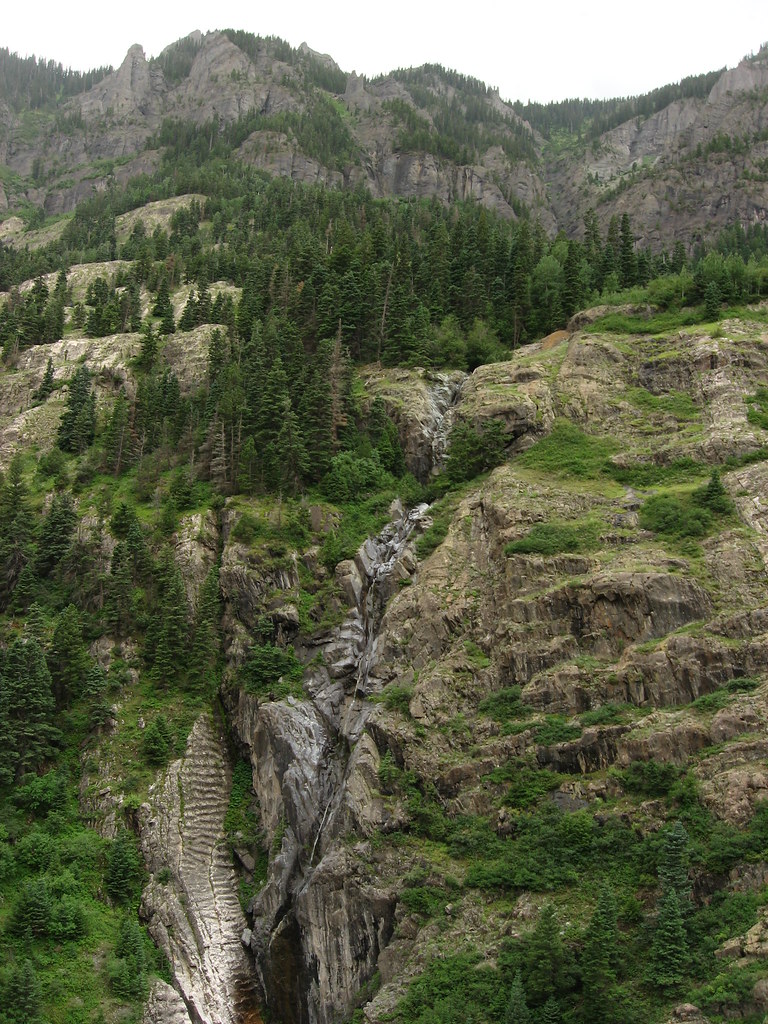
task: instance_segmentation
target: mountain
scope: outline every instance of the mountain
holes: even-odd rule
[[[613,215],[631,214],[640,245],[655,249],[691,235],[711,239],[721,227],[738,220],[745,227],[765,219],[766,101],[768,58],[764,49],[732,70],[697,76],[633,100],[522,106],[506,102],[480,81],[436,66],[397,71],[374,81],[343,72],[330,57],[240,31],[194,33],[168,47],[158,58],[148,62],[139,44],[131,47],[121,67],[110,74],[103,69],[56,91],[32,88],[28,67],[6,52],[4,57],[7,100],[0,110],[0,162],[6,166],[0,209],[30,202],[50,215],[68,211],[97,188],[157,169],[163,153],[195,129],[196,147],[221,150],[267,172],[300,181],[349,186],[364,185],[374,196],[437,197],[446,202],[471,199],[510,218],[528,215],[540,219],[547,232],[581,236],[585,212],[594,206],[604,229]],[[24,71],[24,88],[15,84]]]
[[[0,1024],[260,1024],[507,1022],[758,1024],[768,1011],[768,555],[765,498],[768,472],[768,230],[758,217],[761,87],[765,56],[626,101],[507,105],[480,83],[437,67],[401,71],[374,83],[341,73],[330,57],[230,30],[187,37],[150,62],[134,47],[121,68],[80,75],[2,54],[5,216],[0,233]],[[710,215],[704,202],[644,218],[692,169],[747,183]]]

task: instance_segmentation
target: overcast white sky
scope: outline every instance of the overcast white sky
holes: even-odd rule
[[[700,0],[650,0],[622,5],[615,0],[579,4],[572,0],[560,0],[477,4],[452,0],[437,4],[400,0],[368,5],[297,0],[262,5],[242,0],[187,0],[183,5],[146,0],[107,4],[100,0],[46,0],[33,4],[6,0],[0,26],[0,45],[25,56],[33,53],[81,70],[104,64],[120,65],[130,44],[140,42],[148,57],[195,29],[240,28],[262,35],[278,35],[296,47],[305,40],[312,48],[330,54],[343,69],[371,76],[400,67],[439,63],[499,87],[502,98],[546,101],[577,96],[595,98],[641,93],[688,75],[733,65],[768,39],[768,7],[763,0],[736,0],[716,5]]]

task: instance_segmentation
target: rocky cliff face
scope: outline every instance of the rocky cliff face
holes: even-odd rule
[[[425,561],[415,559],[411,533],[431,513],[396,514],[391,527],[335,570],[350,609],[340,625],[312,636],[294,633],[307,668],[304,698],[267,702],[230,690],[226,708],[239,742],[251,759],[255,790],[273,853],[268,882],[250,907],[250,944],[271,1012],[286,1021],[323,1022],[350,1012],[376,969],[382,986],[363,1012],[371,1023],[386,1019],[409,977],[468,931],[491,956],[501,932],[482,925],[470,896],[436,929],[401,903],[403,877],[422,863],[411,847],[388,847],[382,836],[408,827],[413,810],[381,780],[387,763],[433,784],[447,814],[497,815],[500,836],[512,827],[489,775],[510,760],[556,771],[565,778],[550,797],[561,808],[579,809],[616,792],[607,768],[651,761],[690,768],[699,780],[704,801],[717,817],[743,828],[766,793],[763,734],[768,718],[765,676],[768,664],[761,462],[723,476],[743,521],[706,539],[688,556],[638,526],[638,508],[655,488],[622,486],[599,474],[586,484],[515,458],[565,419],[620,440],[613,458],[618,465],[665,465],[684,454],[708,465],[728,456],[747,457],[762,444],[747,416],[747,399],[766,376],[765,338],[746,323],[733,321],[716,340],[703,333],[657,341],[572,333],[558,342],[528,347],[508,363],[480,368],[467,379],[430,377],[418,371],[367,371],[366,390],[384,400],[399,426],[413,469],[429,476],[441,423],[432,406],[476,424],[493,417],[505,424],[512,459],[454,502],[445,539]],[[234,636],[261,602],[284,624],[297,578],[264,579],[232,540],[225,545],[226,591]],[[551,555],[504,554],[506,544],[553,520],[598,530],[592,551]],[[484,699],[520,687],[521,728],[507,732],[482,710]],[[554,712],[564,717],[579,737],[559,742],[537,742],[537,725]],[[578,727],[579,715],[606,707],[623,709],[617,723]],[[664,395],[684,391],[692,403],[679,416],[665,405]],[[712,709],[699,699],[720,694]]]
[[[687,243],[697,234],[706,238],[733,221],[746,226],[764,222],[768,214],[768,188],[761,168],[768,151],[764,130],[768,124],[767,92],[768,66],[747,61],[721,75],[706,99],[676,101],[651,117],[634,119],[604,134],[599,141],[574,161],[561,159],[550,164],[552,186],[548,192],[557,223],[568,231],[581,231],[583,214],[592,205],[604,227],[613,214],[629,213],[639,232],[639,245],[655,248],[679,239]],[[731,143],[743,140],[747,148],[731,152]]]
[[[402,147],[400,124],[391,103],[405,104],[428,129],[435,113],[419,106],[402,83],[392,77],[370,82],[352,73],[333,101],[347,109],[344,124],[356,153],[342,166],[328,166],[303,147],[293,132],[266,125],[240,144],[236,155],[268,172],[300,181],[349,186],[363,184],[377,196],[437,197],[444,202],[472,200],[511,218],[526,206],[552,235],[559,229],[578,236],[586,209],[595,207],[604,228],[612,215],[630,212],[640,245],[656,248],[697,232],[709,236],[728,223],[753,224],[767,219],[768,198],[763,167],[767,153],[766,61],[746,61],[721,76],[706,99],[676,101],[648,118],[635,118],[607,132],[590,147],[578,145],[564,154],[544,144],[496,93],[484,97],[489,109],[488,124],[502,134],[467,164]],[[27,181],[10,196],[10,202],[42,205],[48,214],[64,213],[113,178],[120,183],[155,168],[160,155],[146,146],[166,117],[203,125],[212,133],[248,114],[306,114],[315,99],[305,85],[301,59],[323,62],[306,47],[293,65],[278,58],[265,40],[249,56],[221,32],[195,33],[179,44],[192,47],[188,70],[180,77],[164,77],[162,60],[148,62],[140,45],[132,45],[120,67],[82,96],[71,99],[62,111],[73,123],[64,131],[52,121],[42,136],[33,136],[9,109],[0,111],[0,155],[4,164]],[[505,151],[504,131],[528,133],[533,153],[529,159],[512,159]],[[464,102],[454,87],[443,82],[434,88],[442,100]],[[93,161],[120,159],[107,175]],[[0,210],[9,204],[9,196],[0,188]],[[329,57],[325,66],[341,74]]]

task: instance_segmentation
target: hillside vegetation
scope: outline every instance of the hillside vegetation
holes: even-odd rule
[[[231,850],[267,1008],[289,1024],[307,1019],[379,1022],[667,1022],[680,1004],[695,1003],[708,1021],[762,1021],[766,1011],[768,797],[765,491],[768,450],[768,234],[760,223],[655,247],[638,244],[631,216],[586,214],[579,238],[549,232],[530,210],[513,219],[473,202],[374,197],[363,185],[336,188],[273,177],[232,156],[256,131],[289,135],[339,174],[358,154],[337,69],[319,56],[228,29],[217,39],[255,67],[277,62],[303,105],[218,121],[158,117],[148,137],[155,163],[50,222],[39,207],[0,249],[0,1023],[139,1021],[148,996],[180,981],[171,927],[156,924],[171,904],[175,867],[150,859],[164,793],[173,788],[179,835],[186,807],[180,764],[202,719],[207,743],[229,753],[216,762],[221,792],[231,791],[222,840]],[[483,83],[431,67],[394,73],[387,110],[402,145],[464,162],[497,145],[511,162],[536,160],[530,134],[510,112],[488,113]],[[6,59],[21,108],[52,116],[56,90],[80,94],[93,82]],[[169,84],[185,83],[210,41],[189,37],[154,62]],[[422,502],[430,503],[388,564],[370,539]],[[285,759],[294,770],[306,754],[298,801],[333,780],[328,803],[297,814]],[[554,140],[566,109],[527,113]],[[328,970],[312,973],[308,941],[327,942]],[[292,986],[279,976],[275,948],[297,965]],[[681,83],[679,99],[699,100],[711,82]],[[319,894],[307,921],[295,901],[308,891]],[[272,933],[265,905],[284,886]],[[616,116],[611,106],[573,117]],[[339,981],[354,959],[356,985]]]

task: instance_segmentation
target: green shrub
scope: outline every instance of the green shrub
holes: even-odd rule
[[[669,537],[704,537],[712,527],[712,516],[706,509],[693,507],[690,503],[668,494],[661,494],[650,497],[642,506],[639,516],[639,523],[643,529]]]
[[[546,746],[578,739],[583,731],[580,725],[569,725],[562,716],[550,715],[544,725],[537,725],[535,737],[538,744]]]
[[[384,792],[391,793],[397,784],[401,771],[397,766],[391,751],[387,750],[381,759],[378,774],[379,782]]]
[[[542,471],[556,476],[589,479],[597,478],[604,473],[606,462],[616,450],[616,444],[611,439],[584,434],[575,424],[560,418],[555,423],[550,433],[517,458],[518,463],[525,467]]]
[[[260,697],[278,700],[290,695],[301,696],[303,692],[302,681],[304,666],[297,659],[293,648],[284,648],[269,644],[256,644],[250,650],[248,658],[239,675],[240,684],[250,693]]]
[[[619,724],[626,720],[628,710],[633,706],[626,704],[621,704],[609,703],[596,709],[585,712],[580,715],[580,722],[584,728],[599,725],[604,725]]]
[[[449,440],[448,457],[445,470],[447,478],[454,483],[467,481],[498,465],[503,461],[507,439],[504,433],[503,424],[498,420],[491,420],[478,429],[467,423],[463,422],[456,425],[451,432]]]
[[[705,537],[714,528],[717,518],[726,516],[732,512],[733,507],[729,497],[722,484],[717,470],[713,470],[709,482],[686,497],[663,493],[651,497],[641,506],[639,521],[642,528],[670,538],[680,539]]]
[[[523,538],[509,543],[503,549],[506,555],[521,554],[539,554],[545,556],[551,556],[564,553],[578,553],[591,551],[599,546],[599,525],[593,521],[582,521],[578,522],[551,522],[535,524]]]
[[[640,462],[625,466],[620,466],[609,460],[606,464],[606,474],[618,483],[628,486],[642,488],[666,484],[683,483],[704,475],[705,469],[704,465],[686,456],[666,464],[660,464],[653,462]]]
[[[744,692],[751,692],[758,688],[761,684],[760,680],[749,677],[737,677],[730,680],[726,683],[725,688],[729,693]]]
[[[396,711],[410,718],[410,702],[413,695],[413,688],[408,686],[400,686],[396,684],[390,683],[382,690],[381,694],[376,695],[372,698],[375,702],[379,702],[384,704],[388,711]]]
[[[423,972],[412,981],[405,996],[397,1006],[397,1019],[404,1024],[476,1024],[485,1020],[502,1021],[507,994],[496,969],[480,962],[480,956],[466,953],[432,959]]]
[[[231,847],[246,846],[260,854],[263,844],[264,837],[258,814],[258,805],[253,789],[251,764],[239,759],[234,766],[230,799],[224,822],[224,829]],[[266,864],[262,865],[260,856],[258,868],[266,868]],[[266,871],[259,870],[260,879]]]
[[[490,659],[480,647],[473,640],[466,640],[464,643],[465,650],[469,659],[475,668],[482,669],[489,667],[491,663]]]
[[[69,895],[65,895],[53,904],[49,928],[49,932],[52,937],[60,941],[77,940],[86,935],[88,928],[87,916],[82,901],[76,897]]]
[[[532,710],[520,701],[521,691],[520,686],[510,686],[491,694],[479,703],[478,710],[494,720],[502,724],[511,720],[525,718],[532,714]]]
[[[233,539],[243,544],[248,545],[252,544],[254,540],[263,535],[267,530],[265,523],[248,512],[243,512],[239,517],[231,533]]]
[[[410,912],[427,916],[432,916],[443,910],[447,901],[447,895],[444,890],[434,886],[417,886],[403,889],[399,897],[400,901]]]
[[[375,491],[393,487],[395,482],[394,477],[383,468],[376,453],[371,457],[362,457],[350,452],[342,452],[334,457],[331,462],[331,467],[321,482],[321,490],[332,502],[343,503],[353,502],[370,495]]]
[[[38,872],[44,872],[48,867],[54,854],[58,852],[58,845],[55,839],[48,833],[36,827],[31,829],[28,833],[20,838],[15,847],[15,855],[18,862],[31,870]]]
[[[432,524],[416,542],[416,554],[419,559],[424,559],[430,555],[446,538],[450,524],[450,519],[446,518],[435,518]]]
[[[506,805],[521,809],[528,809],[538,802],[540,798],[554,790],[566,779],[565,775],[545,769],[533,768],[521,762],[511,761],[492,772],[486,777],[493,783],[499,785],[506,782],[510,784],[503,801]]]
[[[698,710],[708,712],[714,712],[722,709],[732,702],[734,698],[728,690],[724,688],[720,688],[701,696],[692,701],[690,706]]]
[[[687,421],[695,419],[699,415],[699,410],[688,393],[677,391],[670,391],[664,394],[658,395],[640,387],[627,388],[625,395],[626,399],[634,405],[648,412],[663,412],[672,415],[680,421]]]
[[[611,773],[621,780],[624,789],[628,792],[650,797],[659,797],[666,796],[678,780],[681,774],[681,769],[672,764],[653,761],[634,761],[625,770],[613,769]]]
[[[748,406],[747,417],[750,424],[760,427],[761,429],[768,430],[768,387],[761,386],[757,390],[754,395],[747,396],[745,400]]]

